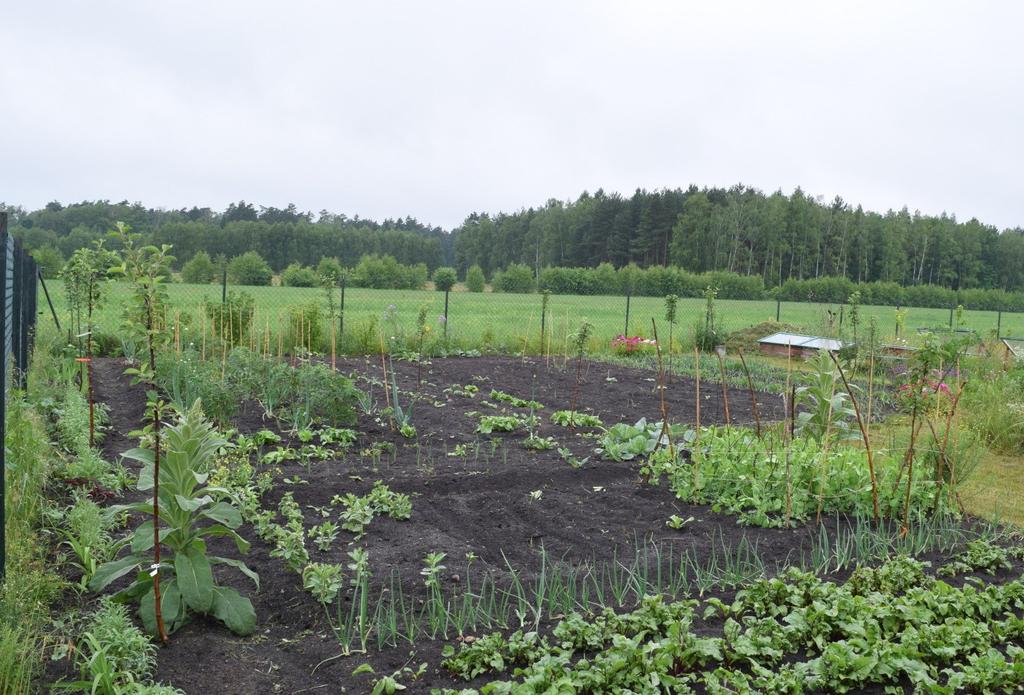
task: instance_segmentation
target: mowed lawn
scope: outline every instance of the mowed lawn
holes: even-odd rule
[[[536,351],[541,341],[541,294],[474,293],[453,290],[449,298],[447,330],[449,339],[460,348],[492,347],[514,351],[522,350],[527,340],[529,350]],[[585,319],[595,326],[590,350],[607,349],[614,337],[623,333],[651,337],[653,317],[665,343],[664,298],[634,296],[629,303],[629,323],[626,327],[626,298],[621,296],[570,296],[550,296],[545,328],[545,341],[555,353],[564,351],[567,338]],[[444,293],[428,290],[380,290],[347,287],[345,294],[343,338],[338,351],[358,351],[378,344],[377,331],[414,333],[418,314],[424,307],[431,331],[443,332]],[[784,302],[779,308],[774,301],[719,300],[715,304],[722,330],[733,331],[774,319],[778,308],[780,320],[810,333],[823,335],[832,330],[838,329],[840,305],[811,304]],[[261,332],[269,330],[272,336],[287,326],[290,310],[315,302],[326,316],[328,299],[324,289],[281,287],[229,287],[229,291],[243,291],[252,295],[257,309],[256,324]],[[221,302],[221,285],[168,284],[172,315],[177,315],[179,325],[199,331],[201,308],[205,302]],[[120,313],[128,298],[128,285],[116,281],[109,286],[105,301],[94,316],[97,333],[117,334]],[[907,334],[915,334],[918,328],[949,327],[949,309],[908,308],[906,318]],[[679,299],[676,336],[685,338],[704,317],[705,301],[698,298]],[[873,316],[882,337],[893,338],[896,330],[896,313],[893,307],[864,306],[860,308],[862,331]],[[987,335],[997,327],[997,312],[968,310],[963,317],[964,326]],[[60,280],[46,282],[60,319],[67,331],[67,302]],[[1024,314],[1002,314],[1001,335],[1024,336]],[[41,319],[50,320],[44,297],[40,295]],[[842,311],[845,327],[849,329],[848,311]],[[340,291],[334,291],[334,302],[340,301]],[[323,334],[328,339],[331,330],[325,326]]]

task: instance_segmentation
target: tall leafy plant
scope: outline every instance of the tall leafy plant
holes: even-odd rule
[[[694,339],[696,347],[702,352],[712,352],[723,340],[723,336],[719,333],[718,318],[715,304],[719,289],[709,286],[704,290],[705,304],[705,314],[703,322],[698,322],[694,328]]]
[[[60,273],[72,320],[79,334],[83,333],[82,319],[84,312],[86,320],[85,334],[91,337],[92,327],[92,316],[95,309],[99,307],[104,297],[107,277],[111,266],[118,259],[108,250],[104,249],[102,240],[97,240],[92,247],[80,248],[74,252]]]
[[[170,265],[174,258],[170,254],[171,245],[142,246],[137,243],[142,235],[132,234],[128,225],[118,221],[114,235],[120,241],[122,249],[118,259],[120,263],[111,268],[111,272],[123,275],[130,285],[131,293],[123,314],[123,330],[126,334],[139,337],[147,347],[148,361],[139,366],[127,369],[126,373],[135,375],[138,381],[153,383],[156,377],[156,353],[170,341],[166,329],[167,296],[165,283],[170,274]],[[146,409],[152,413],[152,433],[154,445],[154,491],[151,511],[154,518],[154,535],[159,525],[161,498],[159,494],[160,476],[160,428],[163,403],[154,393]],[[167,634],[163,617],[160,584],[160,542],[154,540],[151,582],[153,595],[155,632],[166,642]]]
[[[206,419],[198,401],[171,426],[162,429],[161,447],[131,449],[124,456],[142,463],[137,490],[154,495],[151,500],[112,508],[113,513],[132,511],[153,516],[137,528],[123,546],[129,548],[128,554],[99,567],[89,584],[90,590],[101,591],[120,578],[136,573],[134,582],[114,595],[115,600],[138,602],[140,619],[151,633],[158,634],[157,612],[161,613],[169,633],[184,625],[193,614],[211,615],[239,635],[249,634],[255,629],[256,617],[251,602],[232,587],[217,585],[211,567],[218,564],[234,567],[258,584],[258,576],[241,561],[207,554],[206,538],[222,536],[231,538],[240,552],[247,552],[249,544],[235,531],[243,522],[228,489],[207,485],[211,460],[227,442]],[[166,560],[151,564],[149,552],[162,546],[167,550]],[[164,577],[162,593],[157,593],[161,573]]]
[[[856,439],[858,435],[853,425],[856,414],[851,404],[850,395],[840,388],[840,376],[828,350],[820,350],[812,363],[813,367],[806,383],[795,390],[795,406],[801,410],[797,414],[795,426],[796,432],[822,442],[827,438],[836,437],[840,439]]]

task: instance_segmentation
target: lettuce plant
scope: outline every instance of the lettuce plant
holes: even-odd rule
[[[151,564],[149,555],[154,545],[154,525],[151,519],[140,525],[122,547],[129,547],[129,553],[98,568],[88,585],[92,591],[101,591],[117,580],[135,573],[134,581],[114,595],[115,601],[138,601],[140,618],[151,634],[157,631],[153,579],[158,569],[161,577],[161,607],[164,620],[170,633],[185,624],[194,613],[211,615],[237,634],[244,635],[254,631],[256,618],[252,603],[233,588],[219,585],[215,581],[211,566],[218,564],[234,567],[258,584],[258,576],[240,560],[208,555],[205,538],[224,536],[232,538],[240,552],[246,552],[250,544],[234,531],[243,523],[227,489],[207,485],[210,464],[215,454],[226,442],[205,418],[198,400],[175,424],[164,429],[159,476],[159,542],[168,552],[158,568]],[[142,463],[137,487],[139,491],[152,493],[154,486],[154,450],[133,448],[124,455]],[[112,513],[132,511],[152,516],[154,506],[151,500],[112,508]]]

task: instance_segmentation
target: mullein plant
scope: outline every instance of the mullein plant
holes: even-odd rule
[[[89,584],[91,591],[101,591],[118,579],[135,573],[134,581],[113,596],[115,601],[138,602],[140,617],[148,631],[166,641],[166,635],[185,624],[193,614],[210,614],[238,635],[250,634],[255,628],[256,618],[252,603],[233,588],[217,584],[211,567],[218,564],[233,567],[251,579],[258,587],[259,577],[240,560],[208,555],[206,542],[209,537],[225,536],[233,540],[239,552],[246,552],[250,545],[235,531],[243,522],[229,490],[207,485],[211,464],[217,452],[227,443],[205,418],[198,402],[171,426],[155,429],[149,448],[131,449],[124,456],[142,463],[138,481],[138,491],[152,494],[151,500],[110,508],[112,513],[135,512],[152,516],[121,543],[120,548],[129,548],[129,554],[98,567]],[[161,559],[161,547],[169,551],[170,559]],[[159,422],[160,410],[156,406],[153,412]]]

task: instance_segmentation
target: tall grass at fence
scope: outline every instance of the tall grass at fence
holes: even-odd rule
[[[33,691],[33,681],[42,666],[44,631],[49,615],[48,607],[58,594],[61,581],[52,574],[50,552],[42,534],[44,494],[54,456],[46,429],[32,402],[46,396],[42,384],[50,359],[45,346],[37,349],[29,380],[30,401],[14,389],[9,393],[7,402],[5,479],[6,575],[0,590],[0,695],[19,695]]]

